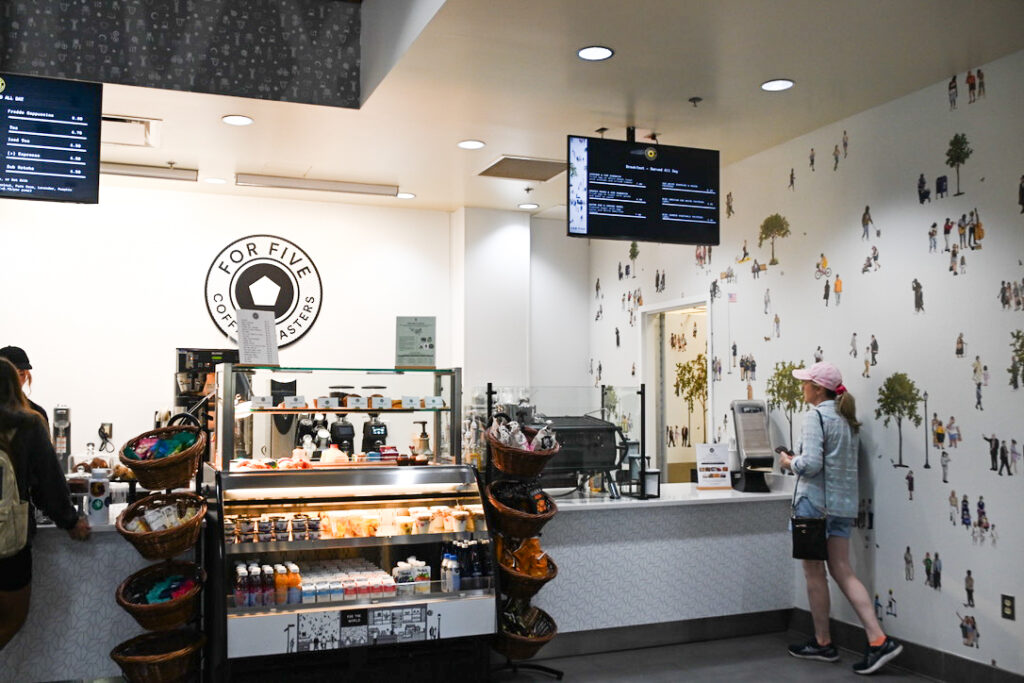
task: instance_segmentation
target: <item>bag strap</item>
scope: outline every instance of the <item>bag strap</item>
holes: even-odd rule
[[[826,516],[828,508],[827,503],[827,469],[825,465],[825,441],[826,433],[825,433],[823,417],[819,409],[814,409],[818,416],[822,431],[822,439],[823,443],[822,450],[822,472],[824,487],[824,492]],[[797,481],[794,485],[794,489],[791,506],[795,509],[797,489],[802,475],[798,474]]]

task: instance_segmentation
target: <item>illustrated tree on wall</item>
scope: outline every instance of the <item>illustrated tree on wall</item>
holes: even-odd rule
[[[775,240],[778,238],[783,238],[790,235],[790,226],[788,220],[777,213],[769,216],[761,224],[759,233],[758,246],[761,247],[765,241],[770,241],[771,245],[771,258],[768,265],[777,265],[778,261],[775,256],[774,251]]]
[[[793,416],[804,404],[801,382],[792,375],[792,370],[805,368],[804,362],[800,361],[798,365],[791,362],[777,362],[772,375],[768,380],[766,390],[767,402],[769,409],[782,411],[789,424],[789,445],[792,449],[793,441]]]
[[[618,396],[613,386],[604,386],[603,406],[606,413],[613,418],[617,416],[618,410]]]
[[[632,275],[635,279],[636,275],[635,259],[637,259],[639,252],[638,245],[637,241],[632,241],[630,245],[629,252],[629,258],[632,264],[631,271],[632,269]]]
[[[959,169],[961,165],[965,164],[974,151],[969,145],[966,135],[962,133],[958,133],[950,140],[949,147],[946,153],[946,165],[955,168],[956,172],[957,186],[956,197],[964,194],[960,189],[960,180]]]
[[[1011,333],[1011,364],[1007,371],[1010,376],[1009,384],[1015,390],[1019,389],[1022,382],[1024,382],[1024,330],[1016,330]]]
[[[883,426],[888,426],[891,419],[895,419],[897,425],[899,440],[899,462],[893,462],[894,467],[908,467],[902,463],[902,420],[907,419],[913,422],[915,426],[920,426],[922,422],[922,417],[918,412],[918,405],[922,398],[914,382],[904,373],[894,373],[885,380],[878,393],[878,406],[875,412],[875,418],[878,419],[884,416]]]
[[[704,438],[707,439],[706,419],[706,412],[705,407],[708,393],[707,382],[707,360],[704,353],[700,353],[697,357],[685,363],[676,363],[676,378],[674,384],[675,395],[683,398],[688,404],[690,413],[694,412],[692,407],[698,402],[701,407],[702,420]]]

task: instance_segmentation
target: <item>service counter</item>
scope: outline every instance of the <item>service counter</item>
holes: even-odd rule
[[[33,541],[33,573],[31,606],[25,626],[0,653],[0,683],[100,678],[120,675],[120,669],[108,655],[116,645],[145,631],[115,602],[115,590],[127,576],[152,563],[142,558],[129,543],[122,538],[112,524],[93,528],[89,541],[81,542],[72,540],[65,531],[52,527],[40,527]]]

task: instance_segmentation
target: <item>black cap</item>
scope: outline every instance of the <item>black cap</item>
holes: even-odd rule
[[[22,348],[14,346],[7,346],[0,349],[0,357],[6,358],[19,370],[31,370],[32,366],[26,353]]]

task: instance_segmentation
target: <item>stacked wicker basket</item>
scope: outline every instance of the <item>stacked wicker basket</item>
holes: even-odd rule
[[[548,451],[530,451],[502,445],[488,430],[487,437],[491,463],[500,474],[486,486],[486,498],[492,509],[497,531],[505,539],[514,543],[537,536],[542,528],[557,512],[555,502],[545,495],[548,511],[542,514],[528,514],[502,504],[494,494],[494,488],[509,480],[528,482],[537,478],[550,458],[558,452],[559,445]],[[544,622],[549,633],[538,637],[527,637],[509,632],[500,624],[493,648],[511,660],[524,660],[532,657],[557,634],[557,628],[552,617],[535,606],[531,606],[531,615],[538,622]],[[499,557],[499,591],[507,599],[529,600],[547,583],[557,576],[557,564],[548,556],[549,574],[543,578],[536,578],[506,566]],[[523,433],[531,440],[536,432],[523,426]]]
[[[196,563],[173,560],[194,546],[199,538],[207,507],[202,497],[192,493],[171,493],[172,489],[186,486],[197,470],[207,443],[205,431],[195,426],[171,426],[144,433],[127,442],[121,449],[120,461],[132,470],[142,486],[149,490],[166,489],[167,493],[155,493],[132,504],[117,518],[116,529],[145,559],[161,561],[129,576],[121,583],[116,592],[116,600],[142,627],[150,631],[122,643],[113,649],[110,656],[120,667],[128,682],[161,683],[186,679],[198,671],[205,635],[187,626],[198,614],[205,573]],[[183,430],[196,434],[196,443],[180,452],[155,461],[142,461],[125,457],[125,450],[146,437],[165,438]],[[130,601],[134,586],[147,585],[173,575],[179,575],[193,580],[196,584],[183,594],[161,603],[143,604]],[[181,525],[158,531],[133,531],[128,528],[135,519],[143,517],[146,511],[171,505],[193,507],[198,511]]]

